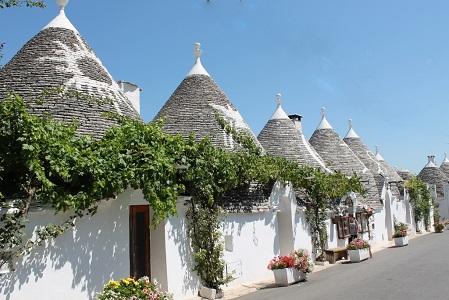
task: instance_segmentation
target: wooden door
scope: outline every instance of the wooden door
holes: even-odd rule
[[[144,276],[150,277],[150,243],[149,220],[149,205],[136,205],[134,206],[130,206],[129,222],[130,234],[130,276],[137,279]]]

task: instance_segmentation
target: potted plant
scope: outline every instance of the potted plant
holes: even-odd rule
[[[446,227],[441,223],[436,223],[435,225],[434,223],[435,232],[438,233],[442,233],[444,231],[444,227]]]
[[[291,254],[293,257],[295,261],[295,269],[297,269],[300,273],[300,281],[306,281],[309,273],[313,272],[314,265],[313,261],[307,250],[302,249],[298,249]]]
[[[145,276],[137,280],[130,278],[123,279],[118,281],[110,280],[104,287],[102,292],[97,295],[97,300],[125,299],[141,299],[164,300],[168,300],[173,299],[171,295],[162,291],[159,285],[156,281],[152,282],[149,278]]]
[[[268,265],[268,269],[272,270],[275,278],[275,283],[279,286],[287,286],[300,280],[300,275],[299,271],[295,267],[295,259],[291,254],[286,256],[277,256],[270,260]]]
[[[368,242],[360,238],[356,238],[348,244],[347,249],[348,251],[348,255],[351,262],[359,262],[363,260],[368,259],[370,255],[369,250],[370,246]]]
[[[396,247],[400,247],[408,245],[408,240],[407,233],[408,227],[405,223],[394,224],[395,232],[393,236],[394,242]]]

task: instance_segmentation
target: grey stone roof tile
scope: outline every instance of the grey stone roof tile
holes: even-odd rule
[[[384,184],[385,177],[387,177],[390,183],[390,187],[393,195],[399,198],[400,195],[397,183],[403,181],[401,177],[397,173],[397,172],[384,161],[378,161],[373,152],[372,153],[366,145],[365,145],[360,137],[352,137],[348,138],[343,138],[344,141],[370,171],[373,175],[377,185],[379,193],[381,195]]]
[[[444,183],[449,181],[448,177],[444,174],[444,172],[437,167],[435,166],[430,167],[426,166],[420,172],[417,177],[426,183],[436,185],[436,187],[437,195],[440,197],[444,196]]]
[[[326,164],[326,166],[333,170],[339,171],[348,176],[352,176],[354,173],[360,176],[362,182],[367,192],[365,196],[360,200],[375,208],[382,206],[381,200],[376,183],[373,175],[370,171],[354,153],[349,147],[338,135],[334,130],[330,128],[324,129],[316,129],[309,141],[310,143],[320,155]]]
[[[229,135],[226,134],[216,119],[216,114],[220,115],[238,130],[240,130],[248,134],[253,138],[254,142],[262,148],[248,125],[234,106],[227,97],[210,76],[197,74],[186,77],[177,88],[155,117],[155,119],[164,118],[164,131],[173,134],[180,134],[186,138],[193,132],[198,140],[208,136],[214,145],[230,150],[238,149],[238,146]]]
[[[70,29],[51,27],[41,31],[28,42],[23,47],[0,71],[0,101],[10,92],[16,93],[23,97],[25,102],[31,113],[41,116],[48,115],[60,121],[69,122],[78,121],[79,125],[78,132],[99,137],[110,127],[115,125],[116,121],[105,118],[104,113],[111,112],[135,118],[139,118],[138,114],[92,50],[78,33]],[[77,94],[69,92],[64,95],[49,90],[63,88],[69,91],[75,91],[81,94]],[[47,93],[42,104],[35,100],[43,94]]]
[[[322,166],[315,156],[321,159],[317,154],[311,152],[313,148],[308,144],[307,140],[303,139],[301,134],[290,119],[271,119],[266,124],[260,133],[258,139],[267,153],[276,156],[282,157],[297,162],[301,165],[304,165],[322,169]]]

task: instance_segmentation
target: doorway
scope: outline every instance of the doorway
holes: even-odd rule
[[[136,279],[146,276],[150,277],[150,241],[149,218],[149,205],[135,205],[129,207],[130,251],[130,276]]]

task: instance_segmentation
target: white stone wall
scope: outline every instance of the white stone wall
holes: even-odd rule
[[[79,219],[74,229],[57,238],[47,246],[36,249],[29,255],[18,262],[16,270],[12,273],[0,276],[0,299],[13,300],[24,300],[35,299],[37,293],[45,293],[45,299],[63,299],[67,300],[94,299],[97,292],[101,291],[104,284],[110,280],[129,276],[130,269],[129,262],[129,218],[128,205],[133,202],[138,203],[139,194],[128,191],[116,199],[102,202],[96,215]],[[32,233],[34,226],[44,225],[50,222],[59,223],[63,222],[68,215],[64,214],[54,215],[53,211],[46,210],[30,212],[29,217],[30,222],[27,231]]]
[[[371,235],[370,244],[375,247],[380,246],[386,245],[388,241],[388,235],[386,225],[386,220],[385,209],[379,209],[370,218],[370,229]]]
[[[305,210],[299,210],[299,208],[296,212],[295,217],[295,226],[296,224],[294,231],[294,248],[297,249],[305,249],[310,252],[311,254],[313,249],[312,244],[311,238],[309,230],[309,227],[306,221]]]
[[[268,270],[267,266],[270,260],[275,256],[280,254],[279,235],[276,212],[261,212],[259,213],[232,213],[227,215],[225,219],[223,231],[225,240],[225,249],[224,256],[228,273],[233,275],[236,279],[229,284],[231,286],[247,282],[253,282],[267,279],[272,277],[272,271]]]

